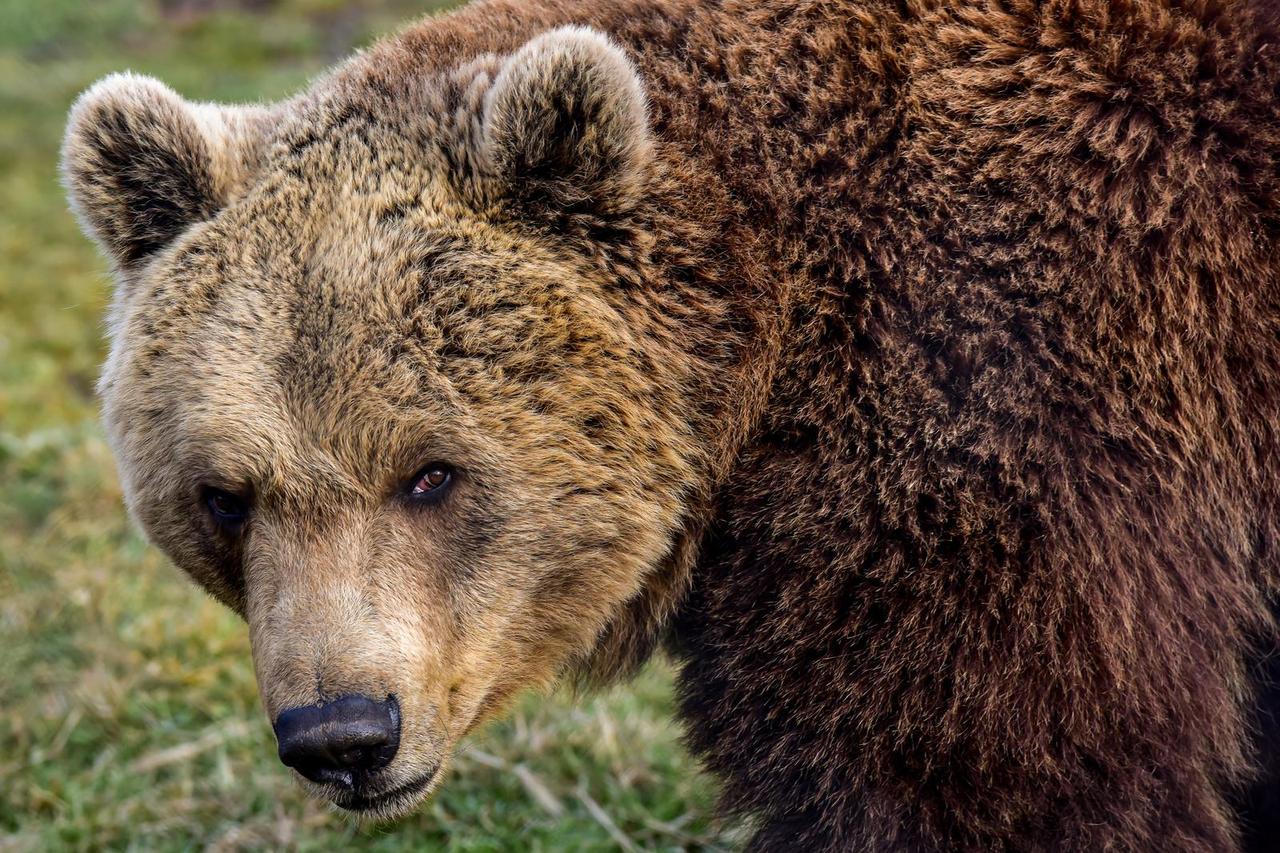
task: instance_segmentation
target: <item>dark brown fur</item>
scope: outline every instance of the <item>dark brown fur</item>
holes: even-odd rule
[[[761,818],[758,849],[979,850],[1234,850],[1242,830],[1232,806],[1252,767],[1250,658],[1273,641],[1280,474],[1280,46],[1274,20],[1259,2],[903,2],[672,3],[643,2],[482,3],[411,29],[342,67],[322,88],[372,114],[393,113],[422,80],[488,53],[507,55],[544,30],[569,22],[601,29],[631,54],[648,96],[655,159],[640,182],[576,196],[539,179],[535,161],[511,155],[531,179],[507,212],[591,261],[617,288],[608,295],[615,312],[688,366],[679,394],[704,453],[668,556],[573,666],[588,681],[627,673],[664,637],[682,660],[681,705],[692,746],[724,780],[728,806]]]

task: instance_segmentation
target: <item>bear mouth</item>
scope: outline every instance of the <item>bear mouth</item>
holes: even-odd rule
[[[387,791],[375,794],[350,794],[335,798],[333,802],[342,809],[361,814],[378,813],[391,814],[409,806],[435,781],[441,766],[437,765],[422,775]]]

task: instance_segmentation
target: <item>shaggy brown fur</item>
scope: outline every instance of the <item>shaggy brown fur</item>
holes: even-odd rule
[[[630,672],[664,636],[682,658],[681,705],[692,745],[725,780],[727,806],[760,817],[759,849],[1234,850],[1253,825],[1233,813],[1252,766],[1250,658],[1273,642],[1280,455],[1280,42],[1265,6],[1200,0],[1001,2],[498,2],[421,23],[357,57],[296,99],[270,108],[193,107],[151,80],[111,78],[75,107],[64,156],[71,197],[121,273],[103,399],[132,511],[177,563],[248,618],[267,713],[351,690],[400,697],[406,728],[386,789],[445,758],[458,739],[517,690],[569,672],[599,682]],[[406,506],[402,486],[424,462],[454,465],[455,489],[436,506]],[[209,484],[245,495],[254,513],[235,535],[212,528],[198,497]]]

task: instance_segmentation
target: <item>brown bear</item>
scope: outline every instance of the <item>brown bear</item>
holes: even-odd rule
[[[681,661],[680,702],[691,747],[723,778],[726,808],[759,821],[754,847],[773,850],[1230,850],[1276,842],[1263,692],[1280,569],[1280,24],[1263,0],[808,0],[753,2],[650,0],[484,0],[386,39],[282,104],[232,107],[188,103],[153,79],[124,75],[104,79],[74,106],[62,156],[73,205],[118,272],[101,400],[131,513],[174,562],[248,621],[258,682],[284,760],[337,805],[377,817],[405,813],[436,786],[458,740],[524,689],[567,677],[594,684],[628,675],[662,642]]]

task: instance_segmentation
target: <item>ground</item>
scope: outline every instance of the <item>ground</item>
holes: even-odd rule
[[[714,787],[682,749],[671,711],[669,667],[657,663],[629,688],[591,699],[532,697],[508,720],[471,739],[443,793],[417,815],[393,828],[365,829],[304,796],[280,762],[254,686],[245,627],[147,547],[125,519],[111,458],[97,423],[92,387],[104,348],[101,320],[110,289],[105,266],[68,213],[54,167],[67,106],[93,79],[124,68],[155,75],[194,99],[243,100],[283,96],[359,44],[428,8],[430,2],[326,0],[168,0],[162,3],[119,0],[9,0],[0,8],[0,851],[57,849],[322,848],[497,850],[717,849],[733,846],[733,834],[711,819]]]

